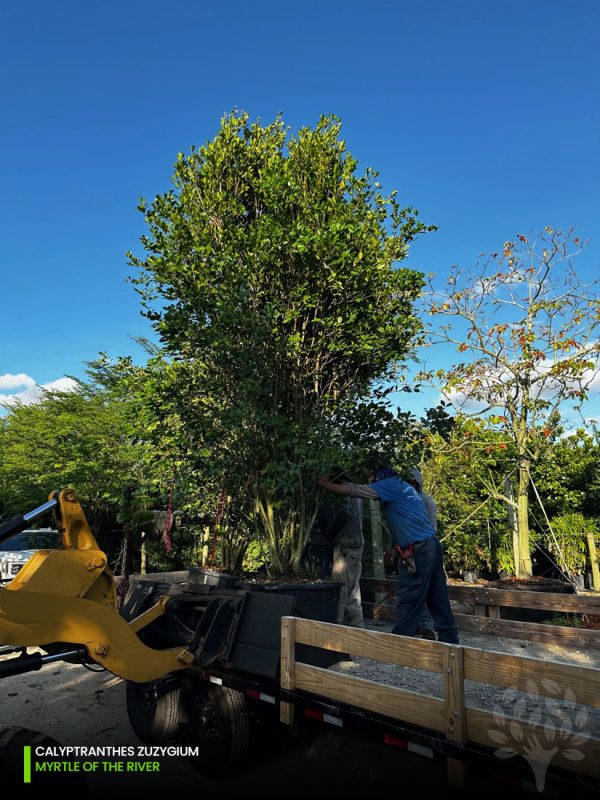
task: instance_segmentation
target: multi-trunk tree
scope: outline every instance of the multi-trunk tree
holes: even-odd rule
[[[340,424],[361,401],[373,401],[373,384],[391,381],[419,326],[412,304],[423,284],[422,274],[399,267],[411,240],[426,229],[411,208],[401,209],[395,195],[383,196],[373,170],[360,174],[341,137],[339,120],[323,117],[314,129],[304,128],[291,137],[280,118],[265,127],[236,112],[224,118],[216,138],[177,160],[172,190],[141,206],[149,229],[142,257],[131,256],[145,307],[164,346],[166,357],[183,365],[171,388],[182,430],[221,489],[218,494],[235,519],[252,519],[268,543],[273,572],[297,572],[320,498],[314,481],[339,453],[345,438]]]

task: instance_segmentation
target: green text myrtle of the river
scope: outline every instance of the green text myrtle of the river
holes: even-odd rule
[[[31,783],[33,773],[70,773],[119,772],[160,772],[160,761],[151,760],[160,757],[181,757],[198,756],[200,748],[185,746],[138,746],[38,746],[34,748],[28,746],[24,747],[24,766],[23,777],[24,783]],[[131,759],[135,760],[105,760],[108,759]]]

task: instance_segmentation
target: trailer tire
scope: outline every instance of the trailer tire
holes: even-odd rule
[[[146,683],[135,683],[128,680],[126,688],[126,699],[128,715],[132,728],[142,741],[153,744],[165,743],[174,739],[178,734],[180,721],[179,708],[181,685],[179,677],[170,675],[162,679]]]
[[[38,746],[48,747],[60,746],[56,740],[40,732],[26,728],[13,726],[0,726],[0,772],[3,788],[23,786],[24,771],[24,746],[31,746],[33,754]],[[36,785],[40,788],[55,788],[65,782],[65,776],[45,774],[35,775]],[[83,777],[69,775],[68,778],[75,778],[70,785],[78,785],[83,781]]]
[[[211,685],[197,685],[188,697],[188,706],[187,711],[189,723],[186,727],[186,744],[199,748],[199,755],[191,757],[192,762],[198,770],[208,775],[219,775],[229,772],[241,761],[247,750],[249,742],[250,720],[245,698],[243,694],[230,688]]]

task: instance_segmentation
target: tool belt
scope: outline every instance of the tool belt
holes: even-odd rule
[[[397,544],[395,548],[399,555],[400,561],[406,567],[408,575],[414,575],[416,572],[416,564],[413,552],[413,544],[411,543],[405,551]]]

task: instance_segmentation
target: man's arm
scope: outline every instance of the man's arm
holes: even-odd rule
[[[320,478],[317,482],[319,486],[335,493],[347,496],[358,497],[368,499],[379,499],[379,494],[372,487],[367,484],[339,483],[334,483],[325,478]]]

